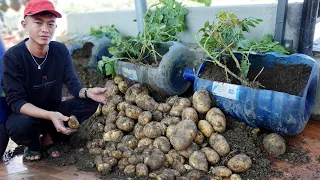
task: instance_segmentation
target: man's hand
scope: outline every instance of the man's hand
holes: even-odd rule
[[[93,100],[100,103],[104,103],[104,104],[106,103],[106,99],[104,94],[106,90],[106,88],[95,87],[93,88],[89,88],[87,91],[87,96]]]
[[[69,119],[69,117],[65,116],[59,112],[52,112],[51,111],[50,118],[54,125],[57,131],[58,132],[68,135],[69,135],[77,131],[78,130],[74,129],[68,128],[64,126],[64,121],[68,121]]]

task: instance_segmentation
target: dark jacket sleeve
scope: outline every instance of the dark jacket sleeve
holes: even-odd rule
[[[3,74],[1,82],[1,86],[6,96],[6,100],[8,104],[11,108],[14,113],[20,113],[20,110],[23,105],[27,103],[25,89],[23,85],[23,74],[21,66],[20,66],[14,62],[18,62],[18,59],[13,59],[16,57],[11,57],[6,54],[5,54],[2,60],[2,68]]]
[[[64,51],[66,55],[66,61],[64,69],[64,76],[63,81],[66,85],[71,95],[75,97],[79,97],[79,92],[83,87],[79,80],[77,75],[75,72],[72,62],[71,56],[68,50],[65,45],[63,45],[65,50]]]

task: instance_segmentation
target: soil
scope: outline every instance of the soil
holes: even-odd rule
[[[265,68],[256,80],[265,87],[265,89],[286,93],[299,96],[304,90],[308,81],[310,73],[312,69],[310,66],[300,64],[298,65],[286,66],[279,64],[275,64],[273,68]],[[212,63],[207,63],[199,77],[205,79],[215,81],[231,83],[240,85],[240,82],[229,74],[227,79],[225,71],[221,68],[217,66]],[[259,73],[261,69],[250,69],[248,75],[248,79],[252,82]],[[238,73],[233,63],[228,63],[227,65],[232,72]]]

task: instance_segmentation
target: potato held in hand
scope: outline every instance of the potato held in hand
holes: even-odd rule
[[[70,115],[68,122],[68,126],[73,129],[78,129],[79,127],[79,123],[76,117],[72,115],[71,117]]]

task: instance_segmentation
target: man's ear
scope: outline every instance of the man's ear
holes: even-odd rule
[[[21,24],[24,29],[26,29],[26,24],[27,26],[26,19],[25,19],[21,21]]]

